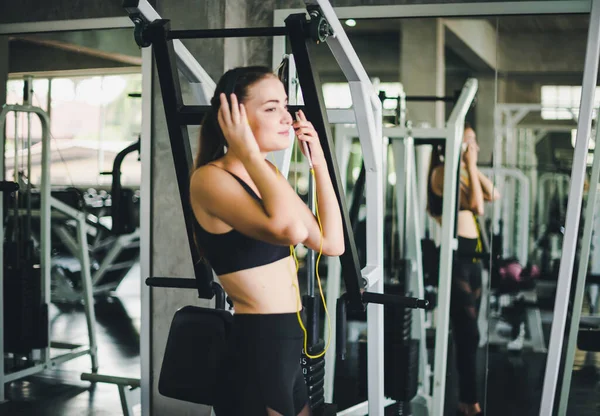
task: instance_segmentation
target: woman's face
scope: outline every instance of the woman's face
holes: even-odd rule
[[[476,143],[476,135],[473,129],[469,127],[470,128],[468,128],[464,130],[463,139],[463,143],[468,143],[472,142]]]
[[[291,144],[290,135],[290,130],[293,120],[287,109],[287,97],[283,85],[280,80],[273,76],[268,76],[249,87],[247,97],[244,103],[246,110],[249,124],[257,141],[258,145],[262,152],[268,152],[285,149]]]

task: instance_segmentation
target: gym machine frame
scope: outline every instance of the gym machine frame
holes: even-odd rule
[[[504,183],[507,176],[519,184],[519,197],[517,201],[519,205],[519,221],[515,223],[520,242],[516,252],[508,253],[504,251],[503,256],[515,256],[524,267],[528,264],[530,231],[529,221],[531,209],[531,188],[529,178],[520,170],[516,168],[482,168],[481,170],[484,174],[495,177],[495,182]],[[532,348],[533,351],[540,353],[547,353],[545,337],[543,331],[540,310],[536,307],[527,307],[526,316],[529,338],[524,343],[524,347]],[[482,331],[482,340],[487,336],[487,343],[494,345],[501,345],[506,344],[507,340],[496,335],[496,330]],[[534,289],[520,292],[526,302],[534,304],[538,301],[536,289]],[[488,304],[488,300],[484,295],[488,290],[488,285],[483,286],[482,303]],[[492,217],[496,222],[502,217],[495,212]],[[515,203],[514,199],[508,201]],[[505,227],[508,222],[504,221]],[[495,224],[492,229],[498,225]]]
[[[548,203],[546,199],[548,196],[545,191],[554,191],[558,194],[559,201],[564,201],[565,189],[568,188],[570,179],[569,175],[563,173],[547,172],[538,177],[536,199],[536,232],[535,237],[536,241],[542,238],[547,229],[545,224],[549,221]],[[559,210],[561,218],[564,214],[564,209],[562,204],[559,204]],[[552,192],[547,193],[551,195]]]
[[[592,235],[595,231],[593,225],[598,218],[594,218],[597,214],[596,209],[598,198],[598,185],[600,177],[600,146],[595,146],[590,182],[590,186],[585,209],[583,232],[576,283],[575,294],[573,302],[573,310],[570,321],[569,332],[567,340],[567,346],[565,368],[561,386],[559,406],[559,416],[566,415],[572,376],[578,336],[580,326],[588,266],[591,252]],[[600,128],[596,128],[596,143],[599,143],[600,137]],[[596,325],[600,327],[600,318],[595,315]]]
[[[78,345],[61,342],[52,341],[51,334],[50,321],[47,322],[48,330],[49,346],[40,350],[39,358],[31,360],[34,364],[23,369],[7,373],[4,366],[5,359],[4,344],[5,338],[3,322],[0,322],[0,357],[2,365],[0,369],[0,403],[5,401],[5,394],[4,385],[11,382],[57,366],[67,361],[89,354],[91,359],[91,372],[96,372],[98,368],[97,346],[95,334],[95,326],[96,322],[93,304],[92,285],[88,258],[85,216],[80,212],[72,216],[74,210],[50,196],[50,121],[48,115],[40,108],[28,104],[26,99],[25,105],[5,105],[0,113],[0,148],[0,180],[4,180],[4,144],[6,140],[5,129],[6,116],[10,113],[25,113],[29,118],[33,113],[39,117],[42,129],[41,183],[40,188],[41,201],[40,216],[40,260],[42,289],[41,304],[49,304],[51,300],[51,242],[50,238],[51,216],[51,209],[53,208],[77,220],[77,233],[78,245],[81,249],[77,254],[82,266],[82,282],[86,320],[88,329],[89,345]],[[4,250],[3,245],[0,254],[0,311],[4,314]],[[68,351],[64,353],[51,358],[51,348]],[[0,242],[4,242],[4,228],[0,226]],[[0,218],[3,218],[3,205],[0,203]],[[27,160],[30,166],[30,153]],[[26,86],[31,82],[26,80]]]
[[[346,251],[341,257],[347,291],[341,298],[341,305],[357,311],[367,310],[371,336],[375,335],[379,342],[369,342],[369,378],[372,414],[383,414],[383,338],[383,309],[373,304],[392,304],[415,308],[426,307],[427,302],[414,298],[383,295],[383,239],[378,237],[383,235],[383,206],[380,140],[375,138],[381,137],[381,105],[329,2],[319,2],[319,7],[308,7],[312,22],[307,21],[304,13],[288,17],[285,28],[227,29],[171,31],[167,20],[147,21],[139,11],[139,2],[124,2],[135,25],[135,37],[140,46],[153,46],[161,88],[188,237],[190,251],[195,269],[196,283],[200,298],[212,299],[215,294],[223,305],[224,290],[213,280],[212,270],[208,270],[200,260],[193,239],[192,225],[193,217],[188,201],[188,180],[192,162],[187,126],[199,124],[207,107],[184,105],[181,96],[173,40],[194,37],[224,37],[289,35],[303,91],[304,111],[315,127],[319,135],[343,218]],[[355,104],[355,115],[362,136],[368,137],[363,145],[368,173],[367,199],[374,202],[367,207],[369,226],[380,231],[368,240],[367,266],[363,271],[359,270],[357,253],[347,211],[340,177],[332,148],[331,136],[317,73],[310,64],[309,44],[313,42],[310,38],[321,41],[336,39],[329,45],[349,80]],[[151,279],[146,282],[152,286],[170,287],[193,287],[188,279]],[[374,288],[372,292],[362,290],[370,287]],[[336,36],[329,36],[332,29]]]
[[[569,190],[562,254],[560,264],[554,311],[540,409],[540,416],[551,415],[554,411],[556,393],[559,392],[559,416],[566,415],[570,377],[563,377],[562,387],[559,387],[559,373],[565,332],[567,325],[569,297],[564,295],[570,293],[580,221],[584,181],[587,167],[587,160],[596,82],[600,57],[600,0],[592,0],[591,7],[583,77],[580,109]],[[572,359],[574,352],[574,332],[578,330],[578,320],[580,315],[585,281],[585,274],[578,276],[574,306],[572,317],[565,372],[572,371]],[[597,185],[598,174],[596,165],[595,176]],[[585,243],[590,244],[588,233]],[[585,251],[589,255],[589,250],[583,246]],[[585,270],[579,270],[580,273],[585,273]]]
[[[494,112],[494,128],[498,138],[494,144],[494,160],[495,166],[520,167],[517,158],[525,150],[518,147],[522,144],[533,147],[550,132],[559,132],[570,131],[575,127],[567,124],[557,125],[547,125],[536,123],[522,123],[530,113],[540,113],[544,110],[569,111],[575,120],[578,107],[558,107],[544,106],[540,104],[525,104],[503,103],[496,105]],[[504,176],[499,176],[495,181],[498,187],[503,189],[504,197],[501,202],[494,205],[494,218],[499,219],[501,210],[505,228],[503,232],[503,256],[507,257],[513,255],[508,252],[509,247],[517,247],[516,252],[529,251],[528,246],[523,247],[522,242],[529,241],[522,234],[515,238],[514,227],[514,217],[509,206],[515,200],[514,187],[510,184],[505,187]],[[524,143],[520,140],[522,130],[533,132]],[[535,173],[527,173],[527,177],[531,178],[532,184],[536,182]],[[493,228],[496,233],[500,231],[497,220]],[[537,166],[537,161],[534,165],[526,164],[526,166]],[[539,215],[536,220],[541,221]]]

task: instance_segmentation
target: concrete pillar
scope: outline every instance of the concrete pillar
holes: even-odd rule
[[[224,50],[227,51],[224,57],[224,69],[227,70],[235,67],[248,65],[247,46],[250,38],[226,38],[224,41]],[[247,1],[243,0],[226,0],[225,5],[225,28],[238,28],[247,26],[246,17],[246,7]]]
[[[9,62],[9,47],[8,36],[0,36],[0,103],[6,103],[7,93],[6,86],[8,78]]]
[[[432,95],[443,96],[445,91],[444,27],[441,19],[411,19],[402,22],[400,49],[400,80],[407,95]],[[426,124],[432,127],[443,127],[445,123],[445,111],[443,102],[426,102],[422,103],[414,102],[407,102],[407,119],[415,126]],[[427,176],[430,159],[430,147],[417,147],[416,154],[417,184],[419,195],[419,206],[422,207],[421,230],[425,227],[427,217],[425,213],[427,189]]]
[[[475,117],[475,123],[474,128],[476,132],[480,149],[479,160],[479,164],[487,164],[492,162],[492,158],[494,147],[495,136],[494,125],[494,115],[496,103],[496,82],[494,78],[489,76],[477,76],[479,86],[476,98]]]
[[[444,28],[441,19],[411,19],[402,22],[401,37],[400,66],[400,79],[407,95],[436,95],[443,96],[445,92]],[[407,117],[415,126],[421,123],[427,123],[432,126],[442,127],[445,121],[444,106],[443,102],[433,103],[418,103],[408,102],[407,107],[408,112]]]
[[[179,196],[172,156],[159,83],[156,74],[153,85],[152,156],[152,251],[151,272],[153,276],[180,277],[194,277]],[[210,407],[170,399],[160,395],[157,388],[166,343],[171,322],[176,310],[186,305],[209,306],[213,302],[199,299],[198,294],[192,289],[152,289],[151,296],[151,335],[152,339],[151,358],[151,372],[153,381],[150,416],[166,415],[193,416],[209,415],[211,411]],[[201,2],[190,0],[180,0],[176,2],[160,2],[157,11],[163,18],[170,19],[172,28],[182,29],[201,28],[225,28],[226,12],[226,4],[220,0],[208,0]],[[185,45],[215,81],[223,74],[225,60],[224,39],[186,40]],[[181,76],[181,84],[185,102],[190,104],[195,102],[187,82]],[[193,149],[197,149],[198,135],[198,128],[189,129],[190,142]]]

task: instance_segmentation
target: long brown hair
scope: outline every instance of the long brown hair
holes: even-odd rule
[[[434,145],[432,150],[429,169],[428,172],[427,184],[428,182],[427,191],[427,212],[433,216],[437,216],[438,214],[432,212],[432,199],[437,198],[439,201],[439,197],[433,193],[432,184],[432,174],[435,169],[439,166],[444,164],[445,143],[444,145]],[[469,129],[473,129],[472,125],[468,122],[465,122],[463,132]]]
[[[202,122],[199,138],[198,148],[193,168],[191,173],[200,167],[224,156],[227,142],[218,121],[218,111],[220,107],[220,93],[228,94],[235,93],[240,103],[242,103],[247,99],[250,87],[259,81],[269,76],[275,76],[271,69],[261,66],[250,66],[248,67],[239,67],[228,71],[221,77],[216,86],[214,94],[211,100],[211,108],[206,114]],[[208,264],[208,260],[205,255],[205,251],[200,243],[196,227],[194,227],[194,240],[202,261]]]
[[[434,145],[431,153],[430,164],[428,172],[427,185],[427,211],[430,215],[435,216],[439,214],[432,212],[432,204],[435,203],[431,200],[436,197],[439,199],[433,192],[432,185],[432,174],[435,169],[439,166],[444,164],[443,156],[445,151],[445,145]]]
[[[224,93],[228,94],[235,93],[240,103],[244,102],[247,99],[249,90],[252,85],[269,76],[275,76],[273,72],[270,68],[262,66],[248,66],[235,68],[226,72],[217,83],[214,94],[211,100],[211,108],[203,119],[199,139],[198,148],[193,169],[195,170],[200,167],[222,157],[225,153],[225,147],[227,147],[227,143],[221,128],[218,122],[218,111],[220,107],[220,94]]]

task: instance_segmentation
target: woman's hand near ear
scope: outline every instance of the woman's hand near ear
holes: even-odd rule
[[[239,103],[235,94],[231,94],[231,108],[224,93],[220,93],[220,107],[218,111],[218,121],[227,142],[229,149],[235,153],[240,159],[244,160],[256,154],[260,154],[260,150],[252,131],[248,122],[244,105]]]

